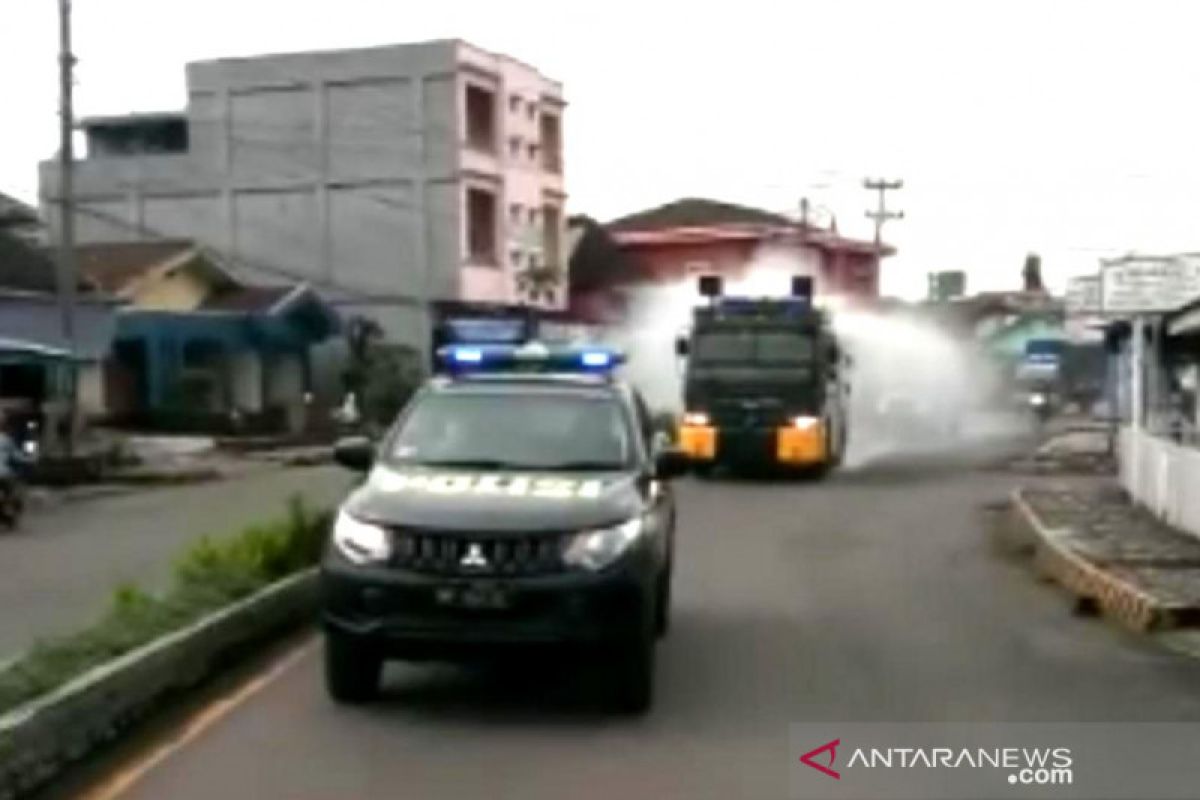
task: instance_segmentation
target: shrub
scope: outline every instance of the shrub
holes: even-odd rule
[[[30,699],[49,692],[93,668],[194,621],[281,578],[317,563],[330,521],[330,513],[311,510],[297,497],[293,497],[283,518],[250,526],[229,539],[206,537],[193,544],[175,561],[171,588],[161,597],[154,596],[129,583],[115,589],[109,608],[97,623],[81,632],[39,641],[25,654],[0,671],[0,711],[6,711]]]

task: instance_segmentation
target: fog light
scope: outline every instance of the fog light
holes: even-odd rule
[[[706,413],[702,412],[686,412],[683,417],[683,425],[690,426],[704,427],[709,425],[710,419]]]

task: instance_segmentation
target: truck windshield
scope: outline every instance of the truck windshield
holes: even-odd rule
[[[769,364],[805,364],[812,360],[813,352],[813,341],[811,337],[787,331],[721,331],[702,333],[696,336],[694,346],[694,358],[701,363],[727,363],[731,362]]]
[[[500,390],[434,393],[416,402],[387,446],[388,459],[394,463],[485,469],[547,469],[564,468],[619,469],[629,464],[632,447],[628,421],[616,399],[602,395],[571,392],[536,394]]]

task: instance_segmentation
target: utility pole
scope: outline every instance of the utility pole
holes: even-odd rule
[[[902,180],[865,179],[863,183],[865,189],[878,192],[878,200],[877,209],[873,211],[868,210],[865,215],[874,221],[875,229],[875,245],[877,251],[881,249],[882,243],[882,228],[885,223],[892,220],[899,220],[904,218],[904,211],[889,211],[886,204],[886,192],[901,189],[904,185]]]
[[[71,44],[71,0],[59,0],[60,51],[59,56],[60,102],[59,197],[59,244],[57,282],[63,339],[70,356],[67,366],[69,383],[67,389],[67,421],[65,446],[68,456],[72,451],[75,434],[76,414],[77,381],[75,314],[75,298],[77,278],[74,223],[73,152],[74,115],[73,108],[73,71],[75,60]]]

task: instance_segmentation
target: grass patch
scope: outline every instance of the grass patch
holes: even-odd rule
[[[93,668],[197,620],[280,579],[317,563],[329,526],[330,514],[309,509],[298,496],[291,498],[285,515],[265,523],[250,526],[233,536],[221,538],[204,537],[187,549],[175,562],[171,587],[163,596],[150,595],[132,583],[117,587],[107,610],[97,623],[79,632],[38,641],[28,652],[0,670],[0,713],[57,688]]]

